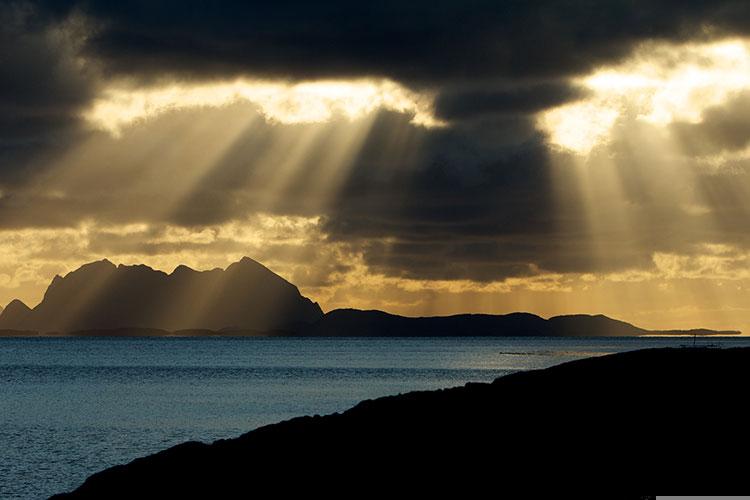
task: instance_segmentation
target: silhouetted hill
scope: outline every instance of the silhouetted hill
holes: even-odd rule
[[[299,418],[260,428],[235,439],[206,444],[190,442],[93,475],[75,492],[58,498],[236,498],[250,496],[302,494],[307,498],[358,495],[362,492],[460,492],[459,498],[472,498],[475,491],[497,491],[500,498],[622,498],[656,490],[697,492],[746,488],[746,466],[741,457],[750,444],[750,435],[741,429],[746,407],[744,393],[750,378],[750,349],[651,349],[571,362],[543,370],[512,374],[488,384],[468,384],[464,387],[430,392],[416,392],[364,402],[341,414]]]
[[[0,316],[0,328],[26,330],[70,332],[74,331],[143,328],[167,330],[196,329],[218,330],[226,328],[242,330],[268,330],[290,328],[315,321],[323,315],[319,306],[301,295],[296,287],[260,264],[247,257],[223,269],[200,272],[181,265],[170,275],[143,265],[127,266],[116,266],[107,260],[87,264],[63,277],[56,276],[48,288],[41,303],[32,310],[24,309],[19,301],[12,302]]]
[[[576,315],[567,315],[551,317],[548,321],[548,326],[552,335],[559,336],[578,336],[582,335],[591,336],[631,336],[649,334],[648,330],[637,327],[631,324],[602,315],[588,315],[578,314]]]
[[[406,317],[373,310],[367,311],[352,309],[338,309],[325,314],[326,315],[303,332],[307,335],[318,336],[476,336],[511,335],[524,336],[547,335],[546,320],[538,316],[527,313],[515,313],[503,315],[466,314],[440,317]]]
[[[319,321],[302,330],[302,334],[313,336],[511,336],[635,336],[649,334],[685,334],[689,332],[673,330],[650,331],[601,315],[574,315],[553,317],[547,320],[531,313],[514,313],[503,315],[465,314],[450,316],[413,318],[395,315],[379,311],[365,311],[353,309],[338,309],[325,314]],[[695,334],[710,335],[737,335],[737,331],[694,330]]]
[[[0,329],[17,329],[22,330],[27,322],[30,316],[32,310],[21,301],[17,299],[12,300],[0,314]]]
[[[514,313],[502,315],[478,314],[413,318],[375,311],[339,309],[323,315],[319,305],[302,296],[296,287],[257,262],[246,257],[226,268],[200,272],[180,265],[170,275],[144,265],[116,266],[106,259],[86,264],[63,277],[55,276],[40,303],[31,310],[19,300],[12,301],[0,315],[0,330],[66,334],[84,336],[157,336],[172,335],[195,336],[207,335],[240,336],[277,335],[318,336],[634,336],[649,334],[734,335],[739,331],[716,331],[703,329],[684,331],[672,330],[650,331],[601,315],[580,315],[558,316],[547,319],[528,313]]]

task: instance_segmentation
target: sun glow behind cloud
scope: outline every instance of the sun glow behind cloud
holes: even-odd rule
[[[581,154],[588,154],[594,147],[607,141],[610,131],[618,119],[625,116],[662,126],[677,121],[698,123],[707,108],[721,104],[734,94],[750,87],[750,41],[735,39],[712,43],[679,45],[651,43],[642,45],[630,58],[615,66],[600,68],[592,74],[577,79],[576,83],[589,90],[592,96],[581,101],[561,106],[541,113],[538,118],[539,127],[547,132],[551,143],[559,147]]]
[[[413,92],[390,80],[336,80],[295,83],[260,81],[240,79],[235,81],[203,84],[173,83],[167,85],[143,88],[134,88],[126,84],[114,85],[104,90],[102,94],[84,114],[84,118],[95,127],[105,130],[116,136],[120,134],[122,128],[173,110],[202,107],[220,107],[239,102],[249,102],[256,105],[268,121],[285,124],[324,123],[339,115],[354,121],[380,108],[413,115],[412,123],[428,127],[441,126],[441,122],[433,116],[432,107],[433,97]]]
[[[378,137],[378,161],[370,163],[388,176],[391,169],[409,172],[410,160],[432,127],[445,125],[434,117],[432,95],[414,92],[393,81],[368,79],[296,83],[242,80],[207,83],[184,82],[140,87],[127,83],[107,84],[84,116],[91,126],[109,133],[89,133],[87,141],[58,156],[24,187],[37,202],[19,213],[43,216],[87,196],[116,193],[104,204],[83,198],[98,210],[95,218],[73,228],[5,232],[0,247],[13,261],[0,259],[0,290],[6,301],[18,295],[34,304],[53,274],[71,270],[86,261],[106,257],[122,263],[145,263],[168,271],[181,262],[201,269],[222,266],[247,254],[272,267],[328,309],[335,307],[379,308],[410,315],[527,310],[547,315],[574,312],[604,313],[653,327],[702,325],[750,330],[741,301],[750,294],[750,275],[732,273],[749,258],[741,246],[719,254],[707,246],[694,254],[682,248],[657,248],[648,240],[670,214],[633,196],[633,185],[665,206],[679,207],[691,217],[684,233],[694,232],[696,241],[712,245],[722,228],[711,218],[719,211],[689,170],[668,124],[702,122],[706,108],[724,103],[750,85],[749,44],[735,40],[714,44],[645,46],[619,65],[601,68],[574,81],[591,91],[587,98],[538,115],[553,144],[579,155],[552,154],[552,162],[564,157],[553,184],[569,186],[554,193],[564,227],[579,243],[574,252],[592,268],[584,273],[553,267],[535,269],[530,275],[479,282],[469,279],[406,278],[370,268],[359,242],[327,241],[322,222],[353,172],[370,134]],[[384,140],[379,110],[395,111],[403,129],[388,125],[389,140]],[[747,150],[711,155],[707,163],[748,157]],[[202,208],[209,203],[220,215],[216,220],[194,216],[192,207]],[[613,152],[618,141],[637,153],[627,164]],[[280,225],[295,228],[283,237],[268,228]],[[307,215],[296,220],[279,218],[288,213]],[[612,270],[607,265],[619,257],[625,262]],[[14,187],[14,204],[26,193]],[[629,175],[640,165],[649,165],[640,175]],[[222,195],[212,199],[206,184]],[[455,168],[467,168],[460,155]],[[630,254],[644,257],[634,264]]]

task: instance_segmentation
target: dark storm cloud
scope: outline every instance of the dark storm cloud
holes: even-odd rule
[[[560,202],[562,196],[574,201],[579,195],[572,186],[567,188],[559,183],[560,175],[569,177],[573,168],[560,153],[551,153],[529,119],[515,117],[511,122],[494,122],[509,137],[509,130],[515,130],[515,140],[499,145],[493,140],[498,131],[487,126],[493,122],[471,122],[448,129],[427,131],[420,139],[420,153],[412,164],[382,173],[388,158],[381,158],[379,163],[366,163],[372,156],[362,156],[325,220],[324,228],[330,240],[361,244],[365,260],[372,270],[386,275],[422,279],[469,279],[477,281],[491,281],[514,276],[528,276],[541,271],[560,272],[613,272],[635,268],[644,269],[653,267],[651,252],[657,250],[665,251],[689,244],[690,238],[682,239],[666,231],[677,220],[689,228],[690,222],[678,206],[651,208],[652,220],[644,226],[644,235],[635,235],[615,227],[603,237],[608,250],[606,259],[593,259],[595,248],[602,241],[593,241],[588,226],[591,215],[582,204]],[[614,221],[618,202],[633,210],[630,200],[613,199],[600,208],[604,218],[610,210]],[[395,116],[384,116],[381,125],[385,131],[395,129]],[[624,165],[619,174],[625,179],[630,174]],[[389,142],[385,136],[380,139],[384,145]]]
[[[75,165],[76,175],[69,179],[64,174],[27,192],[10,192],[0,200],[0,223],[5,227],[69,227],[93,218],[104,225],[140,222],[198,227],[245,219],[247,215],[259,211],[307,216],[324,215],[323,232],[329,242],[361,249],[367,263],[383,274],[428,278],[469,278],[483,281],[531,273],[530,263],[559,268],[567,263],[549,261],[550,248],[558,245],[545,142],[527,118],[518,118],[440,129],[425,129],[411,123],[408,115],[391,112],[379,112],[356,156],[343,170],[345,176],[340,188],[320,202],[312,185],[327,186],[328,165],[319,159],[352,124],[344,120],[326,125],[322,136],[330,136],[308,150],[286,188],[274,193],[265,190],[282,173],[265,154],[272,145],[297,143],[317,125],[281,126],[257,120],[186,193],[176,197],[191,151],[169,163],[160,162],[159,148],[185,148],[155,141],[148,151],[156,164],[131,161],[142,156],[138,146],[147,138],[170,130],[169,137],[182,137],[182,127],[201,127],[203,123],[227,122],[222,109],[186,111],[165,115],[123,132],[122,138],[99,137],[110,142],[103,159],[86,155]],[[146,244],[131,236],[108,236],[107,245],[126,243],[142,253],[172,252],[178,247],[171,244]],[[255,112],[249,104],[243,113]],[[502,132],[503,141],[493,139]],[[147,174],[150,182],[139,182]]]
[[[138,79],[214,79],[245,75],[290,79],[383,76],[409,85],[438,91],[438,113],[458,119],[491,113],[526,113],[579,97],[577,92],[563,83],[539,83],[539,78],[558,80],[627,55],[636,43],[651,38],[680,40],[696,36],[739,32],[750,15],[748,3],[734,0],[707,2],[617,0],[603,3],[581,0],[563,1],[411,1],[356,2],[340,0],[317,2],[283,0],[276,2],[204,2],[199,0],[118,2],[91,0],[30,1],[6,3],[1,9],[3,67],[0,71],[0,106],[3,110],[0,126],[0,146],[6,170],[40,144],[64,144],[76,123],[76,114],[91,99],[94,80],[90,70],[80,66],[79,54],[102,70],[101,78],[120,76]]]
[[[448,89],[441,92],[435,100],[435,113],[437,117],[446,120],[458,120],[495,114],[523,114],[536,112],[582,98],[586,95],[586,90],[566,82],[543,82],[539,83],[522,84],[504,88],[502,84],[487,84],[483,87]]]
[[[0,180],[25,165],[25,152],[52,151],[72,142],[69,134],[79,133],[78,114],[91,100],[97,86],[116,76],[144,81],[211,80],[243,75],[289,79],[378,76],[437,93],[436,113],[451,123],[444,129],[415,127],[406,114],[380,112],[336,192],[321,203],[311,186],[330,181],[324,158],[351,124],[279,125],[260,120],[237,137],[211,166],[189,183],[191,149],[226,135],[224,109],[187,110],[161,116],[126,130],[118,140],[98,134],[105,156],[82,156],[68,183],[62,173],[48,189],[8,190],[0,193],[0,227],[71,226],[89,219],[112,224],[135,222],[200,226],[238,220],[260,210],[282,214],[323,215],[327,241],[345,243],[360,251],[373,270],[389,275],[419,278],[493,280],[545,271],[607,271],[649,266],[652,250],[683,250],[704,235],[671,199],[660,203],[642,184],[667,182],[638,167],[650,162],[622,156],[620,175],[631,211],[650,206],[641,234],[607,234],[607,259],[592,260],[585,209],[577,205],[560,206],[547,141],[535,128],[530,113],[582,97],[565,79],[626,56],[636,44],[646,39],[681,40],[742,32],[750,18],[750,4],[743,1],[570,0],[321,2],[302,1],[252,2],[55,0],[2,7],[0,89]],[[303,141],[311,127],[325,127],[321,142],[307,153],[283,190],[266,192],[279,171],[266,162],[269,145],[293,146]],[[709,150],[736,149],[748,142],[720,110],[707,115]],[[130,238],[111,236],[98,249],[127,248]],[[172,252],[175,245],[136,244],[142,252]],[[219,135],[184,140],[198,124]],[[602,203],[600,209],[617,221],[616,207]],[[100,70],[95,76],[80,62],[79,54]],[[670,227],[685,228],[685,239],[675,236]],[[742,214],[734,212],[731,220],[738,225]],[[732,184],[722,176],[721,189]],[[165,148],[171,161],[161,161]]]
[[[68,145],[78,133],[79,111],[93,96],[93,82],[82,62],[77,60],[76,47],[81,28],[71,18],[65,23],[57,24],[41,15],[38,10],[25,3],[3,3],[0,7],[0,121],[0,181],[17,181],[23,174],[23,169],[31,158]]]
[[[653,169],[649,151],[617,149],[614,166],[598,165],[591,169],[591,184],[604,186],[612,168],[623,184],[623,196],[598,200],[595,216],[604,221],[619,221],[624,210],[639,223],[637,232],[628,232],[615,223],[594,242],[588,228],[592,212],[574,201],[580,197],[570,177],[573,168],[560,153],[551,153],[529,119],[518,115],[500,120],[468,121],[444,129],[426,129],[412,124],[408,115],[391,112],[378,113],[357,155],[343,170],[342,185],[321,200],[314,186],[328,186],[330,172],[320,156],[338,145],[337,138],[355,124],[342,120],[326,124],[278,125],[258,119],[230,144],[196,183],[183,177],[197,167],[189,163],[200,145],[189,137],[180,142],[189,129],[213,128],[218,137],[227,133],[220,127],[229,123],[225,108],[172,112],[123,131],[118,140],[101,134],[103,157],[86,154],[75,164],[76,174],[70,179],[63,173],[28,193],[9,191],[0,201],[0,223],[3,227],[74,226],[91,219],[106,225],[145,222],[156,227],[175,225],[195,228],[241,220],[258,211],[284,215],[323,216],[321,239],[314,246],[325,249],[327,242],[361,254],[372,271],[392,276],[426,279],[466,279],[488,281],[535,274],[540,270],[554,272],[609,272],[653,268],[653,251],[688,253],[704,240],[746,245],[737,238],[747,220],[740,197],[747,176],[714,175],[695,186],[689,176],[669,177],[669,170]],[[153,242],[159,238],[112,234],[91,241],[97,251],[129,251],[150,254],[203,250],[200,243]],[[705,216],[690,216],[669,193],[669,188],[681,192],[698,188],[705,189],[708,206],[726,218],[719,235],[706,233]],[[280,161],[316,127],[323,127],[318,141],[305,152],[285,187],[268,192],[267,187],[284,174]],[[239,253],[244,245],[229,240],[209,246]],[[249,103],[236,111],[240,116],[256,112]],[[162,149],[181,153],[164,163]],[[606,248],[606,258],[595,259],[597,245]],[[279,158],[267,152],[279,147]],[[161,141],[165,133],[175,141]],[[282,251],[269,240],[273,252]]]
[[[471,122],[444,129],[425,129],[410,123],[407,114],[380,112],[357,156],[346,170],[346,180],[322,208],[317,205],[309,187],[325,175],[325,165],[315,161],[316,152],[309,153],[313,160],[303,165],[296,180],[271,203],[280,214],[324,215],[322,229],[328,242],[345,244],[350,248],[359,249],[371,270],[385,275],[422,279],[470,279],[482,282],[535,274],[539,269],[556,272],[610,271],[651,264],[649,253],[634,254],[627,248],[612,252],[607,262],[591,262],[591,250],[584,234],[567,232],[564,222],[585,227],[586,214],[574,207],[562,208],[556,205],[549,153],[543,137],[528,118],[518,116],[495,121]],[[235,148],[225,154],[221,167],[213,169],[196,191],[172,215],[171,223],[190,225],[212,224],[239,218],[256,206],[266,184],[255,172],[261,166],[248,159],[260,157],[259,145],[273,141],[274,126],[263,125],[248,133],[257,140],[237,140]]]
[[[290,78],[378,75],[429,86],[438,81],[538,75],[571,75],[626,54],[633,44],[648,38],[685,39],[712,28],[716,32],[731,32],[747,28],[750,8],[745,1],[612,0],[607,2],[543,0],[477,0],[473,1],[435,0],[360,2],[341,0],[316,2],[289,0],[270,2],[206,2],[198,0],[117,2],[90,0],[69,1],[57,0],[44,3],[59,17],[70,11],[83,12],[100,27],[88,43],[88,53],[103,60],[111,70],[127,74],[158,75],[171,72],[202,77],[241,73]]]
[[[419,139],[419,153],[410,164],[396,169],[383,169],[389,162],[387,157],[377,158],[368,153],[368,146],[375,151],[379,144],[368,144],[325,220],[324,229],[330,240],[361,244],[365,261],[372,270],[386,275],[423,279],[466,279],[485,281],[534,274],[537,267],[557,271],[582,270],[582,256],[588,252],[580,240],[563,233],[561,217],[572,215],[582,221],[583,214],[560,211],[556,206],[548,149],[529,119],[516,117],[511,121],[471,123],[447,129],[425,131]],[[398,115],[383,114],[372,137],[377,137],[380,144],[389,144],[387,130],[398,130]],[[504,132],[505,142],[497,144],[498,132]]]
[[[533,113],[584,97],[586,94],[585,90],[566,82],[545,82],[516,85],[504,89],[502,84],[494,86],[489,85],[479,88],[467,88],[447,89],[438,95],[435,102],[435,113],[439,118],[450,121],[496,114],[518,114]]]

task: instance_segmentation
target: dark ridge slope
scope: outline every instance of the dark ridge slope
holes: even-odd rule
[[[546,320],[538,316],[527,313],[515,313],[504,315],[466,314],[450,316],[412,318],[395,315],[376,310],[364,311],[353,309],[338,309],[328,313],[320,320],[303,332],[307,335],[318,336],[467,336],[517,335],[522,336],[546,335]]]
[[[14,330],[12,329],[22,330],[24,325],[28,320],[32,310],[21,301],[17,299],[12,300],[0,314],[0,329]]]
[[[685,331],[668,330],[651,331],[601,315],[583,315],[557,316],[547,320],[533,314],[520,312],[501,315],[479,314],[427,317],[406,317],[375,310],[338,309],[324,315],[318,304],[301,295],[298,288],[257,262],[246,257],[223,270],[197,271],[179,265],[170,275],[144,265],[116,266],[107,260],[89,263],[63,277],[55,276],[47,290],[41,303],[31,310],[18,300],[12,301],[0,315],[0,329],[89,336],[159,336],[184,333],[191,336],[214,335],[381,336],[385,337],[458,336],[635,336],[649,334],[736,335],[738,331],[718,331],[702,329]]]
[[[579,315],[572,315],[556,316],[549,319],[548,324],[551,334],[555,336],[574,336],[578,335],[595,336],[630,336],[641,335],[650,333],[646,330],[635,326],[629,323],[607,317],[603,315]]]
[[[650,331],[619,320],[612,319],[602,315],[580,315],[558,316],[546,320],[534,314],[520,312],[503,315],[472,314],[432,317],[405,317],[374,310],[338,309],[325,314],[320,320],[301,331],[301,335],[316,336],[398,336],[409,337],[432,336],[634,336],[655,333],[664,335],[695,333],[701,335],[737,335],[737,331],[696,330],[691,332],[679,331]]]
[[[116,266],[107,260],[87,264],[63,277],[56,276],[48,288],[41,303],[26,314],[9,315],[8,309],[0,316],[0,327],[8,329],[69,332],[75,331],[138,328],[167,330],[196,329],[220,330],[225,328],[261,330],[292,328],[318,320],[322,315],[321,307],[301,295],[296,287],[260,264],[247,257],[225,269],[198,272],[181,265],[170,275],[143,265]]]
[[[344,413],[320,417],[303,417],[258,429],[240,437],[211,444],[189,443],[92,475],[77,491],[58,498],[231,498],[261,495],[265,492],[337,496],[364,491],[445,491],[447,487],[463,489],[463,497],[475,487],[489,487],[508,498],[615,498],[652,491],[701,491],[732,490],[747,487],[743,455],[750,441],[741,424],[745,415],[745,393],[750,377],[750,349],[654,349],[580,360],[543,370],[509,375],[489,384],[473,384],[449,390],[413,393],[363,402]]]

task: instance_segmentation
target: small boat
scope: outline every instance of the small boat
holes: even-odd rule
[[[721,344],[713,342],[711,343],[706,343],[698,344],[697,341],[698,334],[693,334],[693,340],[692,344],[681,344],[680,348],[688,348],[711,349],[719,349],[722,347]]]

